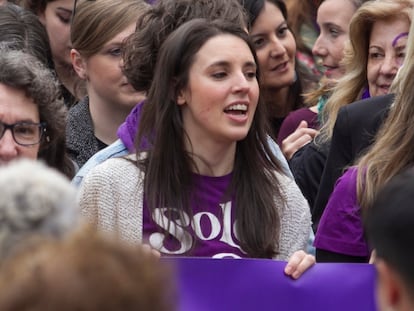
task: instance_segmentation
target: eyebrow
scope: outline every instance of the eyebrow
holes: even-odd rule
[[[209,68],[218,67],[230,66],[231,64],[231,62],[227,61],[217,61],[208,66]],[[243,67],[250,67],[257,68],[256,62],[248,61],[243,64]]]
[[[69,13],[70,14],[72,14],[72,9],[68,9],[63,7],[57,7],[57,10]]]
[[[328,28],[330,27],[341,28],[339,25],[334,23],[335,22],[326,22],[322,24],[322,27]]]
[[[278,29],[284,26],[286,26],[287,28],[288,24],[286,20],[285,20],[282,22],[278,25],[277,25],[276,29]],[[251,37],[262,36],[265,34],[262,32],[255,34],[250,34]],[[250,29],[250,33],[252,32]]]

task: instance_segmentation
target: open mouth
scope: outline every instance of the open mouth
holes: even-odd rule
[[[226,108],[224,111],[226,114],[239,115],[245,115],[247,114],[248,106],[245,104],[235,104]]]

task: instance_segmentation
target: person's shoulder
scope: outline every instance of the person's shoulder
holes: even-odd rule
[[[80,169],[72,180],[72,184],[78,187],[82,182],[83,178],[95,167],[109,159],[116,157],[122,157],[127,155],[128,151],[127,149],[120,139],[119,139],[112,144],[101,150],[90,158]]]
[[[361,133],[362,129],[369,132],[375,132],[379,125],[380,125],[387,114],[394,100],[394,94],[388,94],[386,95],[374,97],[362,100],[352,103],[341,108],[338,114],[336,127],[352,129],[352,132],[356,134]]]
[[[87,96],[77,102],[75,105],[71,106],[68,110],[68,115],[70,116],[77,115],[85,111],[89,111],[89,101]]]
[[[299,120],[299,122],[303,120],[306,120],[314,118],[317,114],[307,107],[304,107],[290,112],[286,118],[285,120]]]
[[[86,96],[68,110],[67,119],[67,123],[66,128],[68,132],[69,137],[72,135],[78,135],[78,133],[90,132],[93,127],[92,121],[89,108],[89,101],[87,97]]]
[[[92,181],[108,183],[122,183],[127,182],[131,180],[137,179],[138,174],[140,171],[136,164],[136,155],[130,155],[125,157],[112,158],[108,159],[92,168],[86,175],[84,178],[85,183]]]
[[[360,100],[352,103],[342,108],[344,109],[341,110],[346,110],[350,113],[370,113],[373,111],[377,111],[380,109],[386,108],[390,107],[392,103],[394,100],[395,95],[393,94],[388,94],[386,95],[378,96]]]

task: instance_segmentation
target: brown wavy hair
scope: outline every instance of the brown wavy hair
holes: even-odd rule
[[[47,68],[34,56],[17,50],[4,49],[0,51],[0,83],[25,92],[28,97],[33,99],[34,103],[38,106],[40,122],[46,122],[46,132],[40,144],[38,158],[43,160],[50,166],[55,168],[70,178],[74,177],[75,170],[74,165],[66,153],[66,140],[65,131],[67,110],[63,102],[60,98],[60,91],[59,84],[51,71]]]
[[[176,29],[185,22],[195,18],[204,18],[210,20],[214,20],[220,18],[247,28],[247,20],[244,9],[237,0],[165,0],[158,1],[145,13],[139,17],[137,24],[136,32],[128,38],[126,43],[123,57],[124,61],[123,71],[128,80],[136,90],[147,92],[153,80],[154,71],[160,47],[167,37]]]

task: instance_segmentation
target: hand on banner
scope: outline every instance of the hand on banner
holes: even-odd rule
[[[160,259],[161,256],[160,252],[150,246],[146,244],[141,244],[141,248],[144,254],[144,255],[149,256],[153,256],[155,260],[156,259]]]
[[[293,279],[297,279],[307,270],[314,265],[316,261],[314,256],[309,254],[308,254],[302,250],[298,251],[296,251],[290,258],[284,270],[285,274],[293,278]]]

